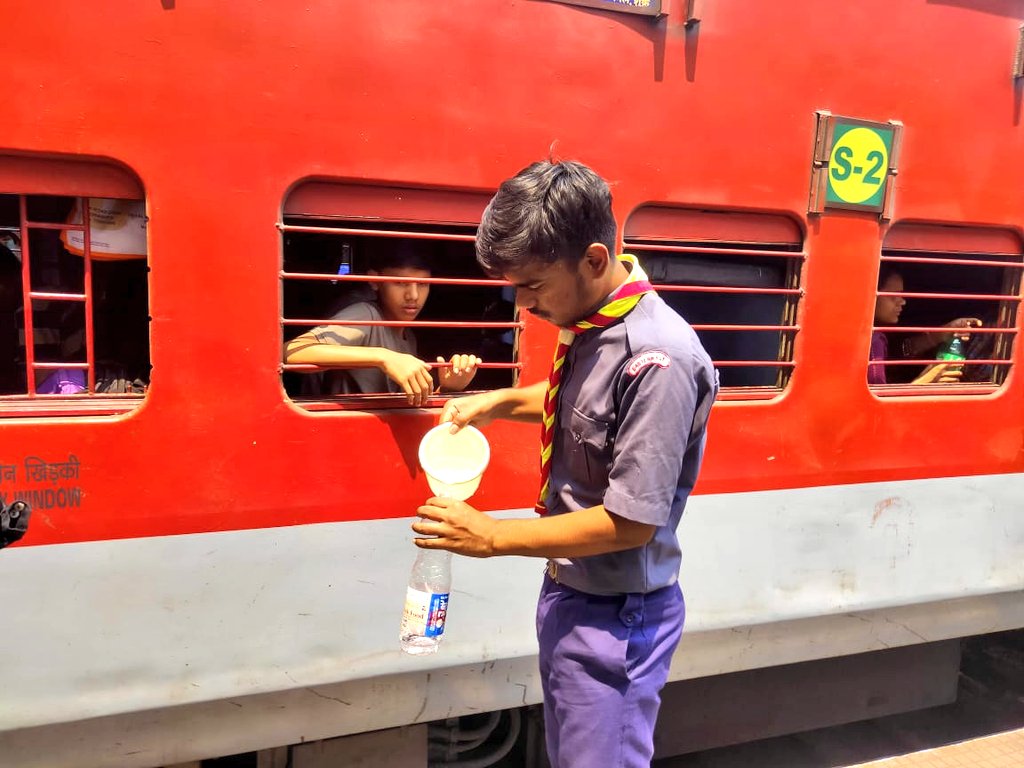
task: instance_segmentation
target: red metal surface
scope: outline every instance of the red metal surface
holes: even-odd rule
[[[614,210],[628,238],[803,244],[802,253],[773,253],[803,260],[794,376],[785,393],[756,388],[728,394],[716,407],[698,493],[727,492],[909,478],[1024,471],[1024,390],[1019,343],[1007,383],[969,397],[946,397],[961,388],[900,390],[908,396],[873,395],[865,376],[881,247],[940,253],[946,241],[930,229],[900,235],[901,222],[986,225],[971,251],[1019,256],[1024,163],[1021,99],[1009,75],[1020,19],[955,2],[866,0],[823,7],[818,0],[760,3],[730,0],[709,4],[699,26],[687,34],[677,6],[663,22],[591,12],[552,3],[340,3],[315,0],[302,6],[271,0],[245,16],[218,3],[129,3],[106,15],[81,2],[56,0],[41,10],[29,5],[11,12],[2,68],[7,116],[0,128],[0,146],[17,154],[0,159],[0,190],[13,193],[140,197],[143,179],[149,212],[152,384],[141,407],[112,419],[98,416],[132,407],[138,400],[109,398],[90,403],[39,398],[0,423],[1,460],[17,464],[29,455],[60,462],[72,451],[81,460],[81,508],[40,510],[23,545],[409,515],[428,492],[415,458],[418,439],[438,418],[438,408],[309,412],[286,401],[280,382],[281,215],[308,215],[472,225],[501,180],[550,152],[585,161],[613,182]],[[900,120],[906,126],[891,225],[865,213],[806,215],[816,109],[871,120]],[[537,428],[503,423],[487,427],[493,459],[475,502],[483,508],[527,507],[535,491]],[[555,330],[528,316],[518,344],[524,384],[545,378]],[[970,109],[950,109],[951,94],[970,94]],[[949,264],[888,253],[890,261]],[[975,264],[1017,269],[1024,265],[987,259]]]
[[[1024,268],[1024,263],[1017,262],[975,259],[957,259],[945,257],[925,257],[893,256],[881,256],[881,262],[932,264],[966,266],[977,266],[1011,268],[1019,269]]]
[[[314,273],[302,273],[280,272],[281,279],[291,279],[340,282],[396,282],[400,283],[409,282],[409,278],[398,276],[350,274],[344,275],[337,275]],[[453,278],[432,277],[428,278],[417,278],[416,282],[433,285],[482,286],[502,286],[509,285],[508,281],[470,278]]]
[[[282,324],[288,326],[305,326],[328,325],[354,326],[396,327],[427,328],[476,328],[509,329],[522,328],[523,324],[519,322],[490,322],[468,321],[412,321],[390,320],[344,320],[292,319],[282,319]]]
[[[96,392],[95,379],[96,373],[94,343],[94,305],[93,298],[91,236],[92,228],[89,198],[85,196],[81,201],[83,228],[84,228],[83,247],[85,302],[85,345],[87,368],[87,383],[86,392],[90,394]]]

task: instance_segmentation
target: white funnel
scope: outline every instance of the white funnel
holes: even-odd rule
[[[478,488],[483,473],[489,462],[489,445],[485,436],[473,426],[465,426],[455,434],[451,433],[451,423],[442,423],[425,434],[419,446],[419,462],[427,477],[428,483],[435,495],[461,500],[468,499]]]

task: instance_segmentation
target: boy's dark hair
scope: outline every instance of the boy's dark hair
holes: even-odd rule
[[[380,247],[374,250],[369,256],[368,268],[379,272],[388,269],[420,269],[433,273],[431,256],[426,250],[413,244],[396,240],[387,240],[380,243]]]
[[[600,243],[606,246],[610,254],[615,254],[616,226],[611,207],[612,196],[607,183],[586,165],[572,161],[553,162],[541,161],[534,163],[503,183],[485,210],[476,237],[476,259],[486,273],[499,276],[535,261],[553,263],[559,259],[577,262],[592,243]]]

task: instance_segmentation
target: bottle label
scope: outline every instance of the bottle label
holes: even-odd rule
[[[401,635],[418,635],[428,637],[440,637],[444,631],[449,595],[448,593],[430,593],[408,588],[401,626]]]

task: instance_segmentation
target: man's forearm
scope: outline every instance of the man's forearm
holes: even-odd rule
[[[492,532],[493,555],[517,555],[553,558],[564,557],[581,557],[625,550],[641,546],[649,542],[655,530],[654,526],[628,520],[610,513],[602,505],[578,511],[546,517],[497,521]]]
[[[497,390],[493,393],[497,402],[492,412],[494,417],[509,420],[531,422],[540,422],[543,412],[543,405],[547,382],[539,382],[525,387],[516,387]]]

